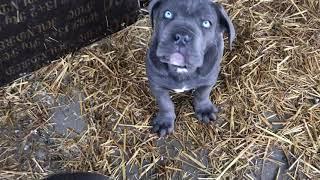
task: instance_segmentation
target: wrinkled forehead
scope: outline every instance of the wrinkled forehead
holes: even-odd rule
[[[210,3],[212,1],[208,0],[164,0],[161,6],[161,10],[162,12],[168,10],[170,10],[177,13],[180,16],[189,17],[187,16],[194,17],[194,16],[201,17],[209,17],[213,18],[216,17],[216,14],[213,9]]]

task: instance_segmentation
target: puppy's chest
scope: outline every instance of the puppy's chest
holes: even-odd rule
[[[208,81],[204,81],[201,79],[196,77],[192,77],[194,78],[182,81],[174,81],[176,80],[169,81],[165,81],[167,82],[163,84],[163,86],[175,92],[176,93],[180,93],[197,89],[199,87],[206,85],[206,83],[204,83]]]
[[[171,86],[171,87],[170,89],[176,93],[180,93],[194,89],[196,87],[191,83],[192,84],[188,83],[180,83],[178,84],[174,85],[176,86]]]
[[[186,81],[178,83],[173,83],[171,84],[170,82],[169,89],[170,89],[176,93],[182,93],[188,91],[193,90],[201,86],[202,83],[201,82],[197,80],[198,81]]]
[[[176,89],[172,89],[173,91],[177,93],[181,93],[192,89],[193,88],[189,88],[186,86],[181,87],[183,88]]]

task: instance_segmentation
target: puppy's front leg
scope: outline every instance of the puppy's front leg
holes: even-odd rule
[[[165,89],[156,87],[157,88],[152,88],[152,92],[156,99],[159,109],[159,111],[153,121],[153,130],[154,132],[159,134],[160,137],[162,137],[173,132],[174,128],[174,121],[176,117],[174,110],[174,105],[169,95],[169,91]]]
[[[198,120],[203,122],[208,123],[217,119],[217,117],[216,113],[218,113],[218,109],[217,108],[210,100],[210,93],[212,89],[212,86],[204,86],[197,88],[194,92],[194,99],[193,103],[196,115]]]

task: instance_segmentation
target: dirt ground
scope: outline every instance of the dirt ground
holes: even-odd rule
[[[0,179],[39,179],[53,173],[65,171],[92,171],[104,174],[112,179],[285,179],[320,179],[320,2],[309,0],[285,0],[281,1],[269,0],[225,0],[221,1],[231,15],[237,31],[237,38],[233,50],[226,48],[219,80],[210,98],[221,108],[218,121],[210,125],[205,125],[198,122],[194,116],[191,104],[192,98],[191,93],[172,94],[176,107],[177,116],[174,134],[162,139],[150,132],[150,123],[157,110],[154,99],[150,93],[146,76],[144,61],[151,33],[148,17],[142,17],[137,23],[106,39],[60,59],[45,67],[0,89]]]

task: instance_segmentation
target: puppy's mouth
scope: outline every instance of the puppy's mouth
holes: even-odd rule
[[[179,73],[188,73],[189,72],[187,68],[185,67],[186,68],[177,67],[176,72]]]
[[[185,56],[178,52],[174,52],[176,53],[173,53],[169,56],[162,56],[160,59],[162,62],[167,63],[170,69],[176,71],[178,73],[186,73],[188,72],[188,68],[186,63],[186,59]]]

